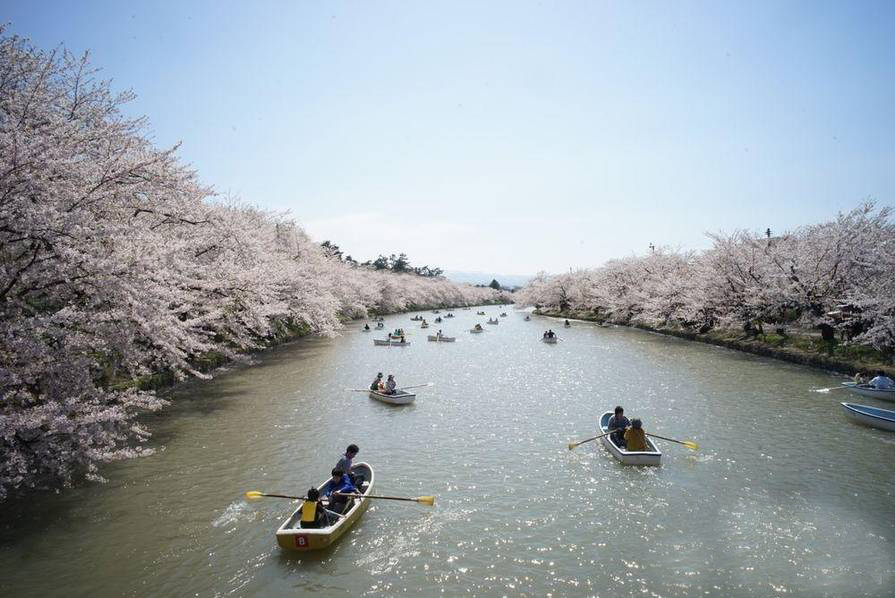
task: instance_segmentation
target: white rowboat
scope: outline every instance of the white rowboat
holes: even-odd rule
[[[391,395],[371,390],[369,393],[369,397],[389,404],[402,405],[411,403],[415,400],[416,396],[415,394],[400,390],[396,390],[395,394],[391,394]]]
[[[841,404],[847,416],[854,421],[865,425],[885,430],[895,431],[895,411],[850,403],[842,402]]]
[[[469,330],[470,333],[480,333],[484,332],[484,329],[478,329],[474,328]]]
[[[866,385],[858,385],[852,382],[846,382],[841,384],[846,387],[848,391],[862,396],[874,398],[886,401],[895,401],[895,389],[879,389]]]
[[[443,342],[455,342],[457,338],[452,337],[433,335],[428,335],[428,341]]]
[[[337,521],[328,527],[320,528],[302,528],[300,524],[301,516],[301,506],[292,513],[276,532],[277,541],[280,547],[286,550],[301,551],[320,550],[328,547],[351,527],[357,521],[368,506],[369,500],[365,498],[351,499],[353,505]],[[364,480],[360,488],[364,495],[369,495],[373,489],[374,481],[374,474],[372,468],[368,463],[355,463],[350,469],[353,474],[362,476]],[[321,492],[329,480],[317,487]]]
[[[612,441],[610,435],[602,437],[603,444],[612,455],[621,462],[626,465],[641,465],[656,466],[660,465],[662,453],[656,447],[647,434],[646,441],[649,450],[645,451],[628,451],[619,447]],[[608,432],[608,425],[609,419],[613,416],[613,412],[606,412],[601,416],[600,423],[600,430],[602,434]]]
[[[556,344],[558,341],[558,337],[542,337],[542,342],[549,344]]]

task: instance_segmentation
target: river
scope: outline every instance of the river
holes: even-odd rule
[[[386,317],[386,326],[411,330],[411,347],[376,347],[356,322],[335,338],[307,338],[257,355],[254,365],[233,367],[207,382],[191,382],[167,394],[173,405],[149,418],[156,455],[104,467],[107,484],[85,483],[57,494],[41,494],[5,505],[0,518],[0,594],[11,596],[289,596],[300,595],[663,596],[892,596],[895,591],[895,434],[853,425],[842,414],[837,401],[854,399],[841,392],[818,394],[809,389],[836,386],[840,378],[823,371],[625,328],[603,328],[583,322],[563,330],[560,321],[524,315],[507,307],[508,316],[479,336],[466,331],[485,318],[461,309],[439,327],[459,338],[456,343],[430,343],[409,314]],[[361,446],[358,458],[375,466],[377,494],[438,497],[434,507],[380,500],[327,552],[294,556],[278,549],[273,533],[294,505],[278,498],[249,503],[242,499],[246,490],[297,494],[320,482],[351,441]],[[664,454],[661,468],[622,467],[596,441],[568,451],[568,442],[593,436],[598,416],[618,403],[656,434],[698,442],[700,451],[657,440]],[[402,384],[432,382],[410,406],[392,407],[345,389],[366,387],[377,371],[395,374]],[[557,346],[538,342],[548,325],[562,336]]]

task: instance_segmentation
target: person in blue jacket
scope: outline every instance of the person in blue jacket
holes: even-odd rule
[[[329,505],[328,509],[342,515],[351,498],[345,494],[356,494],[360,492],[354,485],[349,477],[342,469],[337,467],[332,470],[332,477],[326,484],[323,489],[322,496],[329,498]]]

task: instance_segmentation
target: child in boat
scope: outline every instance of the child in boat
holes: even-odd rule
[[[630,421],[624,416],[624,409],[620,406],[616,406],[614,410],[614,415],[609,418],[607,426],[608,431],[612,433],[610,437],[615,444],[621,448],[625,448],[624,430],[630,425]]]
[[[329,498],[329,510],[339,514],[343,513],[351,497],[343,495],[358,493],[358,491],[348,476],[342,469],[334,468],[331,473],[332,477],[325,485],[323,491],[323,496]]]
[[[646,437],[645,432],[642,428],[642,424],[641,420],[635,418],[631,423],[631,427],[624,432],[624,438],[626,446],[626,450],[631,451],[643,451],[647,450]]]
[[[307,496],[301,508],[300,528],[320,528],[329,526],[329,518],[321,501],[319,492],[317,488],[310,488],[307,493]]]

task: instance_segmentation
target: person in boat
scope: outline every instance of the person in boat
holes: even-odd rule
[[[626,450],[631,451],[643,451],[647,450],[646,437],[645,431],[642,428],[642,424],[641,420],[636,418],[631,421],[631,426],[625,431],[623,436],[625,442]]]
[[[865,385],[868,383],[868,379],[864,372],[859,370],[855,375],[853,380],[856,385]]]
[[[370,327],[368,323],[366,323],[364,329],[368,331],[370,330]]]
[[[551,330],[553,329],[549,329],[547,333],[547,338],[555,338],[556,334]]]
[[[379,372],[373,382],[371,383],[370,388],[371,391],[378,391],[382,383],[383,373]]]
[[[336,513],[342,514],[351,498],[345,494],[351,494],[358,493],[357,489],[351,481],[347,474],[341,468],[334,468],[331,473],[332,477],[327,482],[323,490],[323,496],[329,498],[329,502],[328,509]]]
[[[437,333],[437,337],[439,337],[439,338],[443,336],[442,331],[440,328]]]
[[[394,376],[390,374],[386,382],[385,389],[384,393],[390,395],[396,394],[397,385]]]
[[[570,323],[568,319],[566,319],[564,323],[565,326],[570,326]]]
[[[300,527],[305,528],[318,529],[330,526],[330,518],[320,498],[320,493],[318,489],[312,487],[307,491],[307,495],[301,507]]]
[[[618,446],[622,448],[626,447],[624,433],[630,422],[624,415],[624,409],[620,406],[616,406],[614,410],[614,414],[608,421],[607,427],[609,432],[611,432],[610,439]]]
[[[875,389],[880,390],[888,390],[892,389],[895,384],[892,379],[886,376],[884,372],[880,370],[874,378],[870,380],[869,384]]]
[[[345,453],[339,460],[336,465],[336,469],[340,469],[346,473],[353,484],[357,487],[364,481],[357,475],[352,472],[353,459],[359,452],[359,447],[355,444],[349,444]]]

